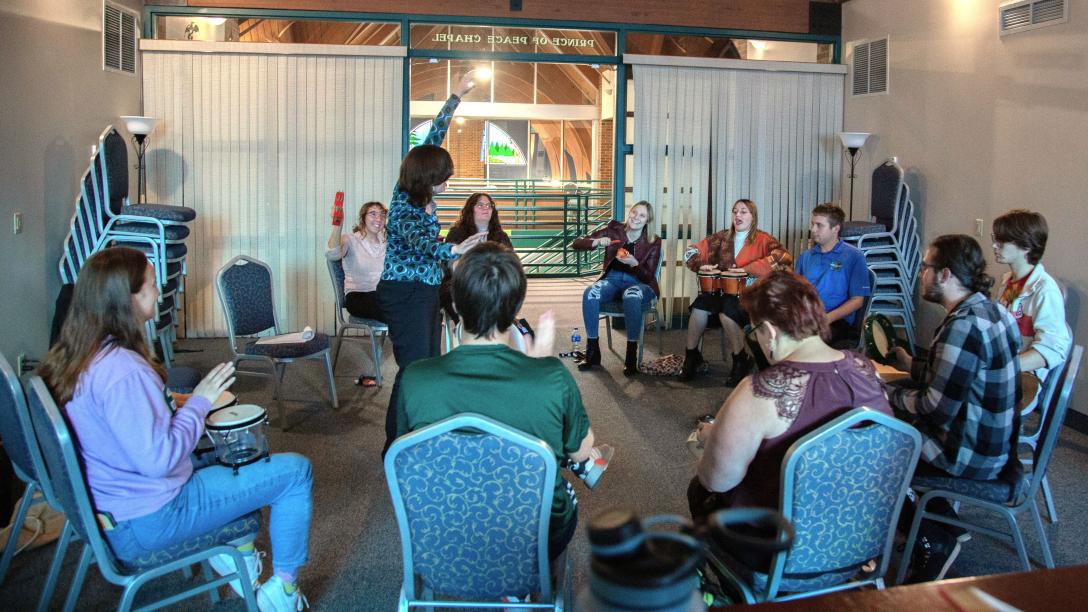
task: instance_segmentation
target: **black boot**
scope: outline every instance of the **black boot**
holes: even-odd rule
[[[599,347],[599,340],[596,338],[588,338],[586,344],[586,352],[585,357],[578,366],[579,370],[584,371],[589,370],[596,366],[599,366],[601,362],[601,355]]]
[[[680,372],[677,378],[682,381],[690,381],[695,377],[697,369],[702,365],[704,361],[698,348],[686,350],[685,358]]]
[[[750,373],[752,365],[750,358],[747,352],[743,350],[741,352],[733,354],[732,359],[732,368],[725,384],[728,387],[734,387]]]
[[[628,341],[626,348],[625,364],[623,372],[625,376],[631,377],[638,374],[638,343],[635,341]]]

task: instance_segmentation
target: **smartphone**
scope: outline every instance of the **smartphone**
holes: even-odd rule
[[[514,319],[514,325],[523,336],[526,335],[531,338],[535,339],[535,333],[534,331],[526,319],[522,318]]]

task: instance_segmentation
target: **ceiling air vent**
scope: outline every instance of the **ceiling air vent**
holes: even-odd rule
[[[888,93],[888,38],[858,42],[853,45],[851,58],[852,80],[852,96],[858,96],[884,93]]]
[[[1010,34],[1068,22],[1068,0],[1018,0],[1014,2],[1007,2],[999,6],[999,29],[1002,36]]]
[[[105,1],[103,16],[103,68],[106,70],[122,72],[135,75],[136,70],[135,63],[136,53],[137,23],[136,14],[130,10]]]

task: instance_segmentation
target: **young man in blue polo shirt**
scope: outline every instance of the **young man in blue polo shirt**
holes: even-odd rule
[[[813,284],[824,304],[831,333],[830,345],[836,348],[854,348],[859,341],[857,318],[864,315],[860,311],[871,290],[864,254],[858,249],[843,242],[839,237],[845,215],[841,207],[825,202],[812,210],[810,233],[815,245],[799,257],[796,270]]]

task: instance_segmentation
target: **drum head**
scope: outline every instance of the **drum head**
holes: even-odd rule
[[[733,272],[728,270],[720,273],[720,275],[727,278],[732,278],[743,279],[748,277],[747,272]]]
[[[883,364],[889,364],[891,351],[897,344],[897,338],[894,327],[889,319],[882,314],[876,313],[869,316],[865,323],[863,331],[866,353],[871,359]]]
[[[206,418],[206,425],[207,429],[215,431],[229,430],[246,427],[266,419],[266,410],[258,405],[248,404],[239,404],[212,411]]]

